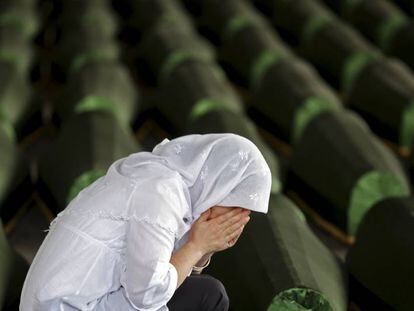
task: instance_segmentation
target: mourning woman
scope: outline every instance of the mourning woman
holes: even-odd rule
[[[271,174],[268,166],[257,146],[245,137],[229,133],[212,134],[192,134],[170,140],[165,139],[153,148],[152,152],[138,152],[116,161],[110,167],[105,175],[80,192],[52,222],[47,235],[36,255],[26,278],[22,292],[20,306],[20,311],[114,310],[118,311],[141,310],[145,311],[228,310],[229,302],[224,285],[214,277],[199,273],[208,265],[213,254],[234,246],[249,220],[251,211],[267,213],[271,186]]]

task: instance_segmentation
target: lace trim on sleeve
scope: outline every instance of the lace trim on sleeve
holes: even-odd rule
[[[61,216],[68,215],[81,215],[89,219],[93,218],[94,219],[108,219],[116,221],[129,221],[131,218],[139,222],[140,221],[146,222],[146,223],[157,226],[167,231],[171,234],[175,236],[176,240],[178,237],[177,232],[171,228],[161,223],[155,221],[149,218],[148,216],[140,217],[136,215],[129,216],[127,215],[116,215],[112,212],[102,211],[103,210],[97,211],[80,211],[64,210],[57,215],[52,221],[49,226],[49,228],[42,231],[46,232],[50,231],[57,221],[63,217]]]

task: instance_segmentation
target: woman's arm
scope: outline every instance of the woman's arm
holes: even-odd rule
[[[200,259],[203,255],[202,251],[192,243],[188,242],[182,246],[179,250],[174,253],[171,258],[170,263],[174,265],[177,271],[178,275],[177,288],[178,288],[189,274],[193,267]]]
[[[156,223],[149,222],[144,219],[133,217],[128,221],[127,228],[127,242],[125,258],[125,271],[121,283],[126,291],[127,297],[133,306],[138,310],[148,311],[160,308],[168,302],[173,295],[177,287],[178,270],[169,262],[174,245],[175,238],[174,233]]]

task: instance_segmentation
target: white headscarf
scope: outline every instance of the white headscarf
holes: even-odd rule
[[[211,134],[192,134],[179,137],[171,140],[165,139],[154,147],[152,152],[163,164],[181,175],[190,193],[193,218],[197,219],[203,212],[214,205],[227,206],[239,206],[257,212],[267,213],[271,188],[271,171],[262,154],[255,144],[245,137],[231,133],[215,133]]]

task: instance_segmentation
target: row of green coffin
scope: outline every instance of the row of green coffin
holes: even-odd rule
[[[367,0],[351,2],[340,0],[341,1],[324,0],[324,2],[343,18],[350,23],[369,39],[382,49],[386,54],[400,58],[412,68],[414,68],[414,38],[413,34],[414,28],[414,24],[410,16],[408,16],[394,4],[388,0],[383,0],[371,1]]]
[[[342,206],[346,205],[350,208],[352,212],[351,215],[354,214],[359,214],[359,215],[344,217],[339,217],[342,218],[341,220],[336,217],[331,217],[341,224],[341,226],[346,228],[347,226],[348,231],[351,233],[355,232],[355,229],[361,218],[367,209],[371,206],[373,202],[369,202],[369,205],[368,203],[363,205],[363,208],[357,208],[357,212],[354,211],[355,208],[352,206],[360,206],[356,203],[354,203],[354,201],[359,202],[359,200],[357,199],[352,199],[356,196],[354,194],[353,196],[354,191],[348,191],[346,195],[351,198],[347,200],[352,202],[351,203],[345,204],[341,204]],[[389,195],[402,195],[407,193],[407,188],[403,181],[401,187],[396,187],[398,188],[397,190],[393,189],[386,189],[382,192],[386,192],[384,193],[377,193],[373,199],[371,200],[378,200],[378,197],[381,197]],[[181,83],[182,80],[178,79],[173,78],[169,79],[174,83]],[[167,91],[172,90],[176,90],[176,88],[174,87],[167,87],[169,86],[165,87]],[[182,123],[182,119],[177,118],[177,126]],[[172,116],[174,115],[173,111],[169,111],[168,116]],[[171,94],[167,92],[167,94],[166,98],[175,98],[170,96]],[[195,102],[191,99],[191,97],[189,101],[187,97],[187,101],[190,102],[189,106],[191,106],[191,102]],[[375,176],[377,175],[372,174],[368,176]],[[364,178],[363,180],[360,180],[360,183],[363,183]],[[178,115],[182,116],[184,114],[180,113]],[[373,170],[367,170],[367,172],[371,172]],[[358,193],[357,189],[356,191],[355,189],[355,193]],[[364,199],[364,191],[362,195]],[[352,194],[350,196],[349,192]],[[167,102],[165,101],[160,101],[163,102]],[[391,192],[392,193],[387,193],[387,192]],[[326,196],[329,197],[329,194]],[[372,177],[370,178],[374,178],[376,177]],[[355,185],[355,181],[354,179],[354,183]],[[184,104],[183,107],[185,107]],[[389,157],[392,158],[392,156]],[[221,93],[223,92],[218,92]],[[358,189],[360,188],[355,188]],[[350,220],[353,219],[355,220]]]
[[[308,96],[331,98],[332,103],[336,100],[335,95],[322,83],[315,83],[313,72],[306,64],[289,57],[273,65],[263,80],[263,90],[267,90],[268,97],[264,94],[260,98],[260,109],[279,127],[289,131],[295,118],[302,120],[300,135],[297,135],[291,166],[292,170],[306,186],[329,202],[320,212],[347,232],[353,235],[365,213],[378,201],[387,196],[403,196],[409,194],[409,184],[403,170],[394,155],[386,149],[370,131],[366,123],[353,113],[332,105],[325,108],[317,102],[303,105]],[[229,39],[224,40],[223,49],[234,57],[230,61],[243,75],[249,75],[249,70],[242,63],[254,63],[246,56],[238,56],[236,50],[243,50],[254,59],[264,51],[271,51],[270,45],[277,46],[277,41],[272,41],[270,30],[267,34],[265,25],[256,20],[254,24],[247,25]],[[214,1],[205,1],[202,7],[207,16],[214,17],[210,29],[222,33],[220,26],[225,29],[230,22],[223,21],[235,16],[232,20],[246,20],[244,12],[252,9],[240,1],[228,1],[224,5]],[[188,65],[187,74],[177,75],[182,67],[178,67],[171,77],[171,83],[165,87],[167,94],[164,101],[168,105],[168,98],[179,98],[170,91],[180,92],[178,85],[184,84],[186,79],[201,80]],[[254,45],[253,51],[243,44],[255,38],[259,43]],[[294,87],[299,80],[302,87]],[[208,18],[204,18],[204,25],[208,24]],[[298,113],[293,111],[296,103]],[[340,176],[336,184],[331,183]],[[283,51],[274,48],[273,51]],[[187,93],[184,98],[190,98]],[[286,119],[291,120],[290,125]],[[261,38],[267,37],[267,41]],[[190,86],[191,82],[185,84]]]
[[[6,235],[3,229],[3,224],[0,220],[0,310],[18,310],[22,286],[28,270],[28,264],[23,257],[22,257],[12,248],[7,240]]]
[[[106,171],[113,162],[132,153],[139,152],[141,149],[134,139],[132,133],[128,127],[123,126],[112,112],[104,109],[96,109],[75,114],[64,122],[56,139],[45,153],[39,158],[39,167],[40,177],[47,190],[52,195],[53,203],[57,205],[53,206],[56,210],[63,210],[70,201],[85,187],[106,173]]]
[[[256,2],[268,8],[271,21],[282,31],[290,36],[297,44],[300,52],[323,72],[326,78],[339,86],[344,97],[345,104],[354,107],[364,114],[384,133],[401,146],[410,149],[414,136],[414,131],[411,125],[413,117],[414,77],[410,69],[399,60],[386,58],[374,47],[352,28],[342,22],[318,1],[302,0],[296,2],[271,0],[256,0]]]
[[[306,185],[330,203],[321,212],[347,232],[353,235],[365,213],[378,201],[389,196],[406,196],[410,193],[409,182],[400,164],[393,154],[372,134],[369,128],[363,120],[352,112],[344,110],[323,112],[310,121],[294,148],[291,169],[300,179]],[[235,119],[231,121],[231,114],[241,114],[221,104],[216,104],[206,101],[201,101],[207,94],[206,90],[199,86],[208,85],[211,93],[213,77],[209,72],[212,67],[204,62],[198,61],[190,61],[180,65],[160,88],[159,107],[173,122],[178,128],[182,128],[189,114],[192,120],[187,127],[187,131],[198,130],[216,131],[237,130],[233,126],[238,124],[238,132],[243,127],[242,123],[246,119]],[[214,118],[221,120],[223,125],[213,122]],[[193,119],[197,114],[199,110],[200,117]],[[225,102],[226,98],[222,97],[220,102]],[[172,102],[181,103],[173,106]],[[331,182],[338,179],[337,183]],[[208,84],[202,81],[210,81]],[[191,93],[186,91],[192,89]]]
[[[6,123],[0,121],[0,203],[0,217],[5,223],[14,215],[17,210],[18,206],[15,206],[18,202],[12,198],[20,197],[24,200],[23,196],[27,193],[26,188],[29,178],[29,173],[27,159],[25,159],[17,147],[13,132],[13,128]]]
[[[220,38],[220,54],[223,61],[233,69],[248,86],[252,94],[250,101],[251,106],[269,118],[278,129],[278,133],[293,142],[299,138],[307,123],[322,111],[339,109],[342,105],[332,89],[320,78],[315,70],[306,62],[294,56],[287,47],[259,13],[245,1],[227,1],[223,4],[219,1],[196,1],[188,0],[187,5],[194,7],[196,3],[201,14],[199,18],[201,25],[206,28]]]

